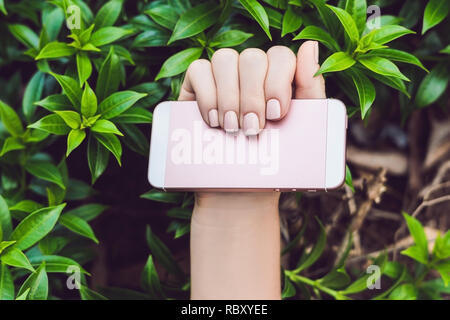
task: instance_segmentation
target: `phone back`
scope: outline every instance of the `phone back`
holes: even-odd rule
[[[149,164],[149,181],[153,186],[164,189],[190,190],[195,189],[228,190],[264,190],[268,189],[286,191],[306,189],[326,189],[327,153],[327,131],[330,121],[345,121],[345,119],[329,119],[328,108],[336,105],[329,104],[327,99],[312,99],[310,100],[294,100],[288,113],[281,121],[267,121],[264,129],[256,136],[245,136],[241,130],[235,134],[230,134],[219,128],[210,128],[202,119],[196,102],[164,102],[158,105],[154,111]],[[342,163],[339,167],[345,171],[345,153],[341,159],[334,159]]]

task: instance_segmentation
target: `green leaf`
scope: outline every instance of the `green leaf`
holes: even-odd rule
[[[153,261],[152,255],[149,255],[147,262],[142,273],[141,280],[143,289],[147,291],[154,299],[160,299],[165,297],[161,287],[160,281]]]
[[[81,111],[82,115],[89,118],[95,115],[97,110],[97,98],[94,92],[86,81],[82,97],[81,104]]]
[[[354,194],[355,190],[355,189],[353,185],[352,176],[351,172],[347,164],[346,166],[346,172],[345,181],[346,185],[348,185],[351,189]]]
[[[341,23],[352,44],[355,45],[359,40],[359,32],[356,24],[351,15],[343,9],[329,5],[325,5],[332,10],[337,17]]]
[[[10,272],[8,268],[5,264],[1,263],[0,264],[0,300],[14,300],[14,285],[12,277]]]
[[[70,108],[71,107],[71,103],[65,95],[61,94],[54,94],[56,95],[51,95],[46,97],[42,100],[35,102],[34,104],[42,107],[51,112],[58,110],[66,110]]]
[[[368,56],[364,55],[359,57],[358,61],[364,66],[368,69],[376,73],[387,76],[395,77],[407,81],[411,81],[407,77],[403,75],[395,64],[385,58],[374,56]]]
[[[282,299],[286,299],[295,296],[296,292],[295,286],[292,283],[289,279],[289,278],[285,273],[284,278],[284,283],[283,290],[281,295]]]
[[[269,24],[270,27],[280,30],[282,29],[282,25],[283,15],[278,11],[269,7],[263,7],[266,12],[268,16]]]
[[[86,132],[83,130],[76,129],[72,129],[68,135],[67,140],[67,146],[66,157],[68,157],[71,152],[75,149],[82,143],[86,136]]]
[[[99,242],[90,226],[86,221],[75,215],[74,215],[66,213],[59,218],[59,223],[60,223],[67,228],[72,231],[80,235],[90,239],[94,241],[94,242],[98,244]]]
[[[178,193],[170,192],[171,193],[159,191],[157,189],[153,189],[143,194],[139,197],[146,199],[147,199],[159,202],[170,203],[180,203],[182,200],[182,194]]]
[[[124,134],[123,140],[125,145],[132,150],[137,153],[147,156],[149,153],[149,142],[147,138],[137,126],[132,124],[128,124],[122,123],[120,126],[121,130]]]
[[[369,277],[373,279],[372,280],[377,280],[373,278],[374,274],[372,273],[365,273],[365,274],[356,280],[348,286],[348,287],[338,293],[345,295],[357,293],[362,291],[367,290],[367,282],[369,278]],[[385,253],[381,253],[375,260],[372,265],[374,265],[379,266],[380,270],[380,272],[379,276],[381,277],[387,261],[387,256]]]
[[[88,142],[88,152],[87,154],[88,164],[91,174],[91,183],[94,184],[96,180],[100,177],[107,167],[109,160],[109,153],[107,149],[100,143],[94,138],[90,135]]]
[[[38,255],[36,256],[30,257],[29,261],[30,261],[31,265],[35,266],[39,266],[43,262],[45,262],[46,268],[46,273],[63,273],[67,274],[68,268],[75,266],[79,268],[81,272],[87,275],[91,275],[87,271],[82,268],[76,261],[70,258],[65,257],[56,255]]]
[[[0,254],[6,249],[16,243],[16,241],[0,241]],[[1,234],[1,230],[0,232]]]
[[[30,120],[34,113],[37,105],[33,104],[40,99],[43,91],[44,83],[45,78],[43,72],[37,71],[33,76],[27,86],[25,90],[22,102],[22,110],[26,118]]]
[[[167,31],[158,29],[152,29],[145,31],[138,35],[134,40],[131,48],[154,47],[165,46],[167,43],[170,37],[170,35]]]
[[[4,251],[1,256],[1,261],[5,264],[13,267],[22,268],[26,269],[32,272],[35,272],[35,270],[23,252],[19,249],[15,247],[11,247]]]
[[[96,28],[99,29],[105,27],[114,25],[117,20],[122,9],[122,0],[113,0],[107,2],[101,7],[96,15],[94,22]]]
[[[286,34],[297,31],[300,27],[302,25],[303,21],[302,17],[295,11],[293,10],[293,6],[288,6],[288,8],[285,12],[283,17],[282,26],[282,31],[281,35],[283,38]]]
[[[438,24],[446,18],[449,12],[450,8],[450,3],[446,0],[429,0],[425,8],[423,20],[422,34],[426,33],[425,32]]]
[[[74,111],[68,110],[64,110],[66,111],[55,111],[55,112],[69,127],[73,129],[77,129],[80,128],[81,122],[81,118],[79,113]]]
[[[439,51],[440,53],[449,54],[450,54],[450,45],[447,45],[445,48]]]
[[[108,299],[99,293],[96,292],[83,285],[80,285],[80,295],[82,300],[108,300]]]
[[[48,235],[41,240],[40,239],[38,246],[43,255],[51,255],[55,254],[59,252],[70,242],[69,238],[60,236],[56,236]],[[36,257],[31,257],[31,263],[33,264],[35,258],[37,259],[42,256],[34,256]]]
[[[174,29],[171,37],[168,42],[169,45],[174,41],[191,37],[198,34],[213,25],[217,20],[220,14],[220,6],[215,2],[211,1],[211,2],[202,3],[190,9],[183,13],[177,22]]]
[[[108,27],[104,27],[98,30],[92,34],[90,41],[91,44],[97,47],[105,45],[116,41],[125,36],[129,35],[134,31],[132,30],[125,29],[118,27],[114,27],[110,26]]]
[[[25,46],[33,48],[38,49],[39,41],[39,37],[28,27],[24,25],[18,24],[9,24],[8,27],[10,31],[16,39],[25,45]]]
[[[164,244],[152,231],[149,225],[147,225],[146,232],[146,240],[152,254],[155,258],[167,271],[175,275],[181,279],[185,278],[183,272],[180,268],[174,259],[170,251]]]
[[[61,174],[60,173],[56,166],[46,161],[41,161],[34,160],[26,162],[25,168],[29,173],[41,179],[54,183],[63,189],[65,189]]]
[[[384,44],[389,42],[393,40],[408,34],[414,34],[415,32],[401,26],[397,25],[386,25],[384,26],[379,27],[381,28],[375,30],[374,33],[373,41],[379,44]]]
[[[447,287],[450,282],[450,260],[446,260],[448,261],[442,261],[436,264],[435,267],[436,269],[440,274],[445,285]]]
[[[95,123],[91,128],[92,131],[96,132],[105,133],[109,133],[116,134],[122,136],[124,135],[117,129],[113,122],[107,120],[101,119],[97,121]]]
[[[349,69],[348,71],[354,83],[358,93],[362,119],[364,119],[367,113],[374,102],[376,93],[375,88],[371,81],[360,71],[357,69]]]
[[[194,61],[200,58],[204,48],[195,47],[193,48],[189,48],[181,51],[173,55],[166,60],[163,64],[158,74],[155,79],[155,81],[159,80],[159,79],[168,77],[172,77],[181,73],[187,70],[188,66]]]
[[[325,247],[326,241],[326,233],[324,228],[322,224],[318,218],[316,216],[316,219],[319,225],[320,229],[320,231],[317,242],[314,246],[313,248],[304,261],[295,269],[294,273],[298,273],[306,269],[315,263],[321,255]]]
[[[6,16],[8,14],[5,7],[4,0],[0,0],[0,11]],[[0,300],[2,300],[2,298],[0,295]],[[0,291],[1,293],[1,289]]]
[[[92,72],[92,65],[90,60],[87,54],[81,52],[76,54],[77,69],[80,88],[87,81],[90,76]]]
[[[111,119],[113,122],[118,123],[130,123],[139,124],[148,123],[152,123],[152,113],[144,108],[138,107],[134,107],[129,109],[117,116]]]
[[[94,203],[90,203],[90,204],[83,205],[71,210],[67,211],[67,215],[68,214],[74,215],[88,222],[94,219],[98,216],[105,210],[109,207],[104,205]]]
[[[219,33],[216,34],[210,42],[209,45],[212,47],[219,48],[223,48],[234,47],[239,45],[243,43],[250,38],[253,37],[253,34],[244,32],[239,30],[227,30],[227,31]]]
[[[334,269],[318,281],[324,286],[333,289],[340,289],[348,285],[351,281],[350,277],[349,276],[346,272],[344,268],[340,268],[338,269]]]
[[[390,60],[402,62],[412,64],[417,66],[428,72],[428,71],[419,60],[418,58],[417,58],[413,55],[404,51],[394,49],[386,48],[382,48],[384,49],[379,49],[373,50],[367,55],[372,55],[382,57]]]
[[[327,72],[332,72],[341,71],[349,68],[357,62],[347,53],[345,52],[337,52],[335,53],[334,53],[325,60],[322,64],[319,70],[316,74],[317,75]]]
[[[399,286],[393,290],[389,296],[389,299],[394,300],[416,300],[418,294],[418,290],[414,286],[414,285],[410,283],[406,283]]]
[[[101,119],[109,119],[117,116],[127,110],[132,106],[140,99],[147,95],[144,93],[139,93],[132,91],[121,91],[112,94],[102,101],[99,106],[99,110],[102,115]]]
[[[28,288],[29,290],[27,297],[28,300],[46,300],[48,296],[48,278],[45,267],[45,262],[43,262],[36,271],[29,276],[22,285],[18,293],[18,297],[25,293]]]
[[[10,212],[7,204],[5,200],[1,194],[0,197],[0,228],[2,231],[3,235],[3,239],[9,239],[10,235],[12,231],[12,222]]]
[[[98,101],[101,101],[114,92],[116,92],[119,86],[120,80],[120,61],[118,56],[114,52],[114,48],[112,45],[107,57],[102,64],[100,68],[96,86],[96,92]]]
[[[410,94],[407,90],[403,80],[393,77],[386,76],[373,72],[369,70],[365,70],[365,73],[369,75],[370,77],[375,79],[386,85],[391,87],[401,92],[407,96],[409,98],[410,98]]]
[[[15,300],[19,301],[20,300],[27,300],[28,295],[31,289],[29,288],[27,288],[22,294],[17,296]]]
[[[264,31],[270,40],[272,40],[272,39],[269,28],[269,21],[268,16],[264,8],[258,1],[254,0],[239,0],[239,1],[243,6],[250,14],[261,27]]]
[[[95,133],[94,135],[97,140],[107,149],[114,155],[120,166],[121,164],[122,147],[119,140],[114,134],[104,133]]]
[[[433,250],[433,256],[439,259],[443,259],[450,258],[450,231],[447,231],[443,238],[441,237],[439,233],[436,239]]]
[[[362,33],[365,29],[367,17],[367,4],[366,0],[347,0],[346,3],[345,9],[352,17],[359,31],[359,34],[363,34]]]
[[[447,89],[450,77],[449,78],[448,70],[443,62],[437,65],[433,68],[429,74],[427,74],[420,84],[416,94],[415,101],[416,107],[422,108],[427,106],[437,101],[443,94]]]
[[[70,131],[70,127],[66,125],[66,124],[62,118],[56,114],[52,114],[42,118],[38,121],[30,125],[28,125],[28,128],[32,128],[44,131],[52,134],[59,135],[65,135],[69,133]]]
[[[298,40],[302,39],[315,40],[319,41],[331,50],[338,51],[340,50],[339,46],[336,41],[332,38],[330,34],[321,28],[314,26],[307,26],[292,40]]]
[[[37,210],[25,218],[15,229],[11,235],[11,239],[17,241],[15,245],[18,249],[24,250],[32,246],[48,234],[52,230],[56,223],[62,210],[66,205],[65,203],[54,207],[48,207]]]
[[[144,12],[147,14],[158,24],[168,29],[173,30],[176,24],[179,19],[179,15],[177,13],[171,6],[167,5],[158,5]]]
[[[48,59],[52,59],[70,56],[74,54],[76,51],[75,47],[69,46],[67,43],[55,41],[49,43],[43,48],[41,49],[39,53],[35,58],[35,60]]]
[[[13,211],[19,211],[23,212],[30,213],[37,210],[42,208],[42,205],[34,201],[30,200],[23,200],[10,207],[10,210]]]
[[[10,137],[6,138],[2,146],[0,153],[0,157],[7,153],[11,151],[25,149],[25,145],[21,142],[19,138],[15,137]]]
[[[402,251],[402,254],[406,254],[410,256],[411,253],[418,253],[421,260],[426,262],[428,259],[428,242],[423,227],[419,221],[413,217],[403,212],[403,215],[406,221],[409,231],[411,235],[414,240],[416,249],[411,249],[411,247],[406,250]]]
[[[68,76],[63,75],[59,75],[52,72],[49,73],[58,81],[58,82],[62,88],[67,97],[71,102],[77,111],[78,110],[80,109],[81,101],[82,91],[76,80]]]
[[[24,130],[20,119],[16,112],[8,105],[2,101],[0,99],[0,118],[3,124],[9,133],[14,136],[18,136],[22,134]]]

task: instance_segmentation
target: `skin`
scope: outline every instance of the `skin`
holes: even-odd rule
[[[280,262],[280,237],[278,203],[280,194],[276,192],[254,193],[240,193],[196,192],[195,203],[191,224],[191,299],[281,299]],[[300,47],[296,56],[288,47],[274,46],[266,52],[256,48],[247,49],[240,53],[232,49],[221,49],[215,52],[211,60],[200,59],[195,61],[189,66],[180,93],[179,100],[190,101],[197,100],[202,117],[207,124],[229,130],[229,120],[227,127],[226,113],[230,111],[234,112],[238,121],[238,125],[248,136],[259,132],[251,129],[244,116],[253,113],[258,117],[254,122],[260,129],[264,128],[266,121],[277,121],[287,114],[292,97],[299,99],[326,98],[324,80],[322,76],[313,77],[319,68],[318,59],[318,43],[314,41],[306,41]],[[267,112],[267,102],[273,98],[279,102],[280,110],[276,119],[273,118],[274,112]],[[210,118],[211,110],[217,110],[217,119]]]

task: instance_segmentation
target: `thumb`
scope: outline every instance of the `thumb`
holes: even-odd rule
[[[325,87],[325,82],[323,76],[321,75],[314,77],[314,74],[319,70],[320,66],[318,63],[319,57],[319,47],[317,41],[306,41],[299,48],[297,56],[297,64],[295,76],[295,99],[321,99],[326,98]]]

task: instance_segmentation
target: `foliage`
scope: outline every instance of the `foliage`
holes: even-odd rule
[[[110,165],[110,153],[121,166],[123,145],[144,156],[148,154],[148,140],[143,131],[152,122],[152,108],[162,99],[177,99],[183,74],[191,62],[201,57],[208,58],[219,48],[232,47],[240,51],[247,47],[267,48],[276,44],[285,45],[295,50],[305,38],[321,42],[321,67],[318,74],[325,74],[329,96],[337,95],[347,103],[349,116],[359,113],[365,119],[374,107],[387,100],[397,99],[404,119],[417,108],[444,104],[449,80],[448,12],[450,4],[445,0],[380,1],[351,0],[343,1],[304,0],[246,0],[234,1],[162,0],[125,3],[121,0],[99,1],[64,0],[40,1],[27,0],[15,1],[1,0],[0,5],[2,44],[0,51],[0,68],[8,71],[0,76],[0,178],[0,299],[44,299],[57,297],[57,287],[50,286],[53,273],[66,273],[68,266],[78,266],[81,273],[80,294],[81,299],[105,299],[109,297],[130,297],[146,299],[170,298],[174,292],[188,297],[189,278],[178,265],[167,247],[148,226],[146,236],[150,252],[142,274],[142,292],[109,289],[101,294],[89,289],[86,277],[90,274],[81,267],[93,258],[86,248],[86,241],[99,242],[89,223],[106,209],[105,205],[89,202],[96,182]],[[391,288],[375,298],[438,298],[441,292],[448,292],[449,270],[449,232],[437,239],[433,251],[429,254],[423,230],[417,219],[404,215],[416,244],[402,253],[417,261],[418,270],[413,277],[404,265],[389,261],[384,254],[374,260],[394,283]],[[326,245],[326,233],[318,220],[320,234],[312,250],[304,254],[294,269],[284,271],[284,298],[292,297],[299,289],[303,298],[324,293],[339,300],[366,289],[367,273],[351,283],[343,261],[322,278],[313,280],[301,274],[319,259]],[[193,201],[193,194],[167,193],[150,190],[142,198],[173,204],[167,215],[173,219],[167,231],[179,238],[188,233]],[[84,152],[92,181],[80,181],[70,176],[65,159],[76,152]],[[380,28],[370,28],[377,19],[366,21],[369,4],[381,6]],[[155,261],[175,276],[170,283],[161,283],[156,270]],[[66,144],[65,154],[54,154],[51,147],[63,138]],[[424,281],[430,270],[438,270],[443,280]],[[73,5],[80,9],[79,28],[68,29],[65,22],[78,22]],[[351,173],[347,169],[346,181],[352,188]],[[14,71],[7,67],[18,63],[21,67]],[[392,6],[401,10],[389,15]],[[24,88],[23,95],[17,95],[18,88]]]

